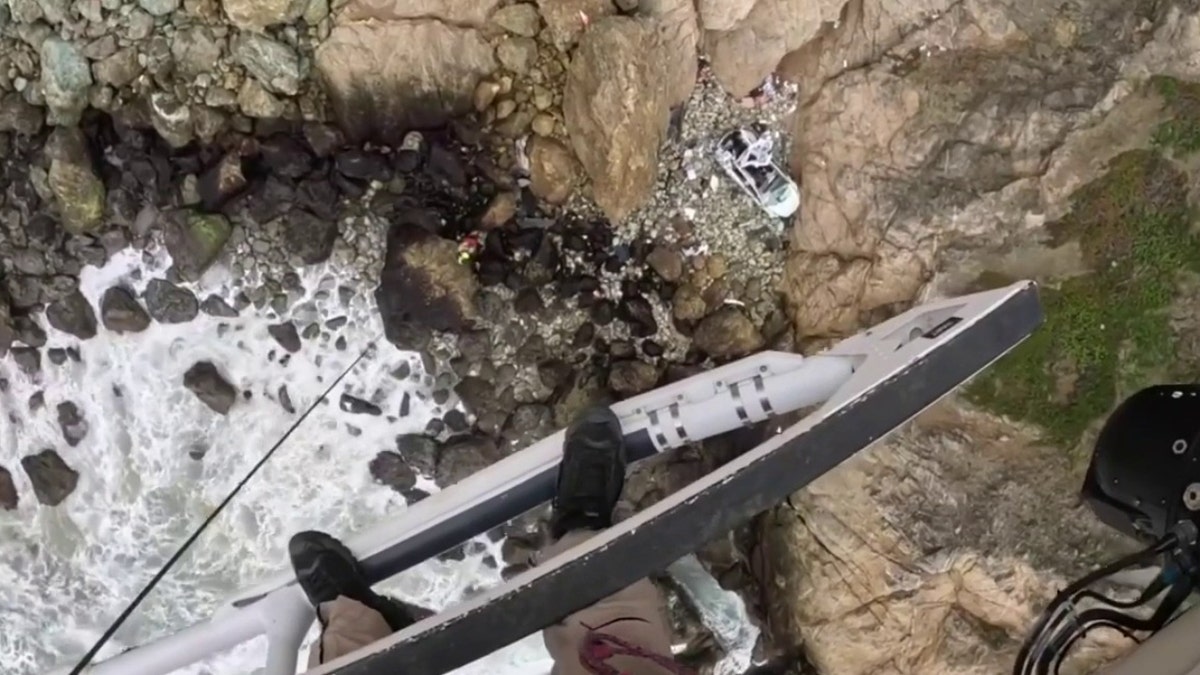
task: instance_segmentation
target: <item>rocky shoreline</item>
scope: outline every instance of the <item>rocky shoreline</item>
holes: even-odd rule
[[[315,340],[337,344],[339,324],[306,308],[298,267],[328,263],[348,277],[344,286],[320,289],[332,299],[374,293],[391,343],[424,356],[398,379],[420,378],[442,413],[424,433],[403,435],[364,469],[411,500],[418,472],[445,485],[562,425],[581,405],[635,394],[760,348],[814,350],[931,294],[951,295],[1019,276],[1044,283],[1056,337],[1001,365],[961,400],[854,462],[778,511],[704,552],[706,564],[769,624],[761,656],[808,649],[821,673],[979,673],[1010,656],[1023,618],[1052,587],[1112,544],[1090,521],[1071,537],[1026,536],[1006,523],[1036,521],[1039,533],[1059,532],[1054,520],[1029,515],[1030,504],[1054,504],[1077,475],[1091,425],[1123,391],[1194,364],[1194,282],[1143,269],[1193,270],[1191,261],[1148,245],[1169,237],[1172,251],[1192,250],[1186,224],[1200,71],[1191,60],[1200,14],[1191,4],[1092,0],[1083,7],[928,0],[901,7],[865,0],[568,0],[396,3],[378,0],[8,0],[0,9],[0,353],[31,378],[45,365],[80,358],[77,349],[51,348],[36,318],[81,340],[208,316],[268,313],[281,360]],[[803,192],[803,208],[791,224],[771,220],[721,176],[709,153],[719,133],[759,120],[773,129]],[[76,290],[79,271],[125,249],[162,245],[176,266],[139,295],[117,286],[92,308]],[[0,510],[18,505],[13,474],[23,470],[41,504],[62,503],[79,477],[51,448],[26,448],[21,466],[0,467]],[[631,500],[651,499],[737,450],[715,446],[680,452],[645,470]],[[967,525],[929,503],[914,517],[911,492],[868,489],[881,481],[961,503],[988,489],[1016,500]],[[1099,351],[1078,349],[1094,325],[1156,325],[1155,342],[1135,345],[1161,364],[1126,363],[1121,335]],[[187,383],[218,416],[241,396],[213,364],[197,363]],[[1054,476],[1054,480],[981,483],[961,464],[961,437],[992,447],[989,476]],[[76,405],[27,402],[59,423],[65,446],[88,430]],[[188,285],[212,269],[228,270],[241,284],[225,297],[195,297]],[[520,565],[539,526],[533,518],[509,528],[505,563]],[[946,591],[970,568],[972,587],[1003,613],[987,612]],[[336,401],[346,415],[385,415],[368,391]],[[1129,300],[1130,317],[1088,304],[1092,286]],[[1145,236],[1123,249],[1156,252],[1131,261],[1089,245]],[[1123,223],[1147,214],[1168,225],[1153,237]],[[1176,290],[1139,295],[1105,273]],[[470,234],[483,239],[471,265],[459,264],[460,242]],[[1023,448],[1011,457],[983,441],[1004,436]],[[898,645],[891,656],[853,649],[874,642]],[[274,395],[287,415],[296,409],[282,390]],[[904,600],[914,594],[934,599],[919,608]]]

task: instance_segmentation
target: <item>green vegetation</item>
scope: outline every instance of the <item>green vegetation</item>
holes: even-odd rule
[[[1050,226],[1054,246],[1078,240],[1091,273],[1042,286],[1041,295],[1047,318],[1040,331],[969,386],[967,396],[984,407],[1042,426],[1050,441],[1073,446],[1088,425],[1111,410],[1118,396],[1167,376],[1176,360],[1174,341],[1165,312],[1173,297],[1179,272],[1186,270],[1200,271],[1200,239],[1191,231],[1191,215],[1186,200],[1185,174],[1156,151],[1141,150],[1124,153],[1111,162],[1106,174],[1075,192],[1071,214]],[[996,286],[1005,281],[991,274],[978,280],[980,286]]]
[[[1164,76],[1156,76],[1150,79],[1149,84],[1165,101],[1171,113],[1172,118],[1157,127],[1152,137],[1152,145],[1157,148],[1188,154],[1200,150],[1200,83],[1187,82]]]

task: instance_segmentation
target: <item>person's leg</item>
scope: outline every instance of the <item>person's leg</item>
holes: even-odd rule
[[[406,627],[427,615],[427,611],[375,593],[371,588],[353,554],[339,541],[330,535],[309,531],[295,535],[289,544],[289,551],[298,582],[315,609],[322,628],[320,639],[310,649],[309,668],[330,661]]]
[[[543,630],[544,642],[555,663],[554,675],[583,675],[606,672],[600,668],[606,665],[628,675],[663,675],[682,672],[659,665],[671,661],[671,632],[663,593],[647,579],[643,579]],[[608,408],[592,408],[580,415],[567,431],[553,508],[551,534],[555,541],[537,556],[539,563],[582,542],[612,524],[612,513],[624,484],[626,461],[623,439],[618,418]],[[598,636],[605,644],[588,644]]]

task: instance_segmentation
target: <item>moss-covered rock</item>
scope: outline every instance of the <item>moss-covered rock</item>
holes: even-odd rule
[[[165,230],[165,242],[174,262],[182,277],[188,280],[197,280],[219,256],[231,234],[232,228],[228,220],[222,215],[201,213],[189,210],[176,212],[168,218]]]
[[[1200,238],[1192,232],[1185,173],[1156,151],[1141,150],[1124,153],[1112,161],[1106,174],[1075,192],[1071,213],[1049,226],[1053,246],[1078,241],[1091,273],[1063,280],[1043,279],[1042,292],[1047,321],[1039,331],[970,386],[967,396],[988,408],[1039,425],[1053,442],[1074,445],[1087,427],[1110,410],[1120,396],[1170,375],[1177,356],[1167,313],[1182,271],[1200,269]],[[995,285],[1006,280],[983,278],[980,285]]]

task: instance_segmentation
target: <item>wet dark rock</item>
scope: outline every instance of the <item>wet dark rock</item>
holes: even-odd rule
[[[419,434],[398,435],[395,440],[396,449],[406,464],[420,474],[431,478],[435,475],[438,452],[438,444],[433,438]]]
[[[495,408],[496,402],[495,390],[491,382],[481,377],[469,376],[464,378],[455,386],[455,393],[469,410],[477,416]]]
[[[97,332],[97,319],[91,305],[78,289],[77,289],[49,305],[46,311],[46,317],[50,325],[58,330],[65,332],[83,340],[89,339],[95,336]]]
[[[440,419],[430,419],[425,428],[425,433],[432,436],[440,436],[445,430],[445,423]]]
[[[436,466],[435,480],[439,486],[446,487],[455,483],[472,474],[489,466],[502,458],[500,451],[490,439],[476,436],[455,436],[448,441],[439,449]]]
[[[502,431],[505,455],[520,450],[558,430],[554,421],[553,411],[549,406],[538,404],[527,404],[516,407]]]
[[[487,331],[470,331],[459,336],[457,345],[460,356],[474,367],[477,367],[487,359],[491,352],[491,344],[490,337]]]
[[[449,401],[450,393],[447,389],[437,389],[432,394],[432,399],[435,404],[440,405],[444,405]]]
[[[405,380],[410,377],[412,370],[411,363],[408,361],[403,361],[390,373],[392,377],[398,380]]]
[[[652,307],[647,299],[638,295],[624,298],[618,309],[618,314],[626,323],[629,327],[631,335],[635,337],[647,337],[656,333],[658,329],[657,321],[654,316]]]
[[[150,316],[137,300],[132,291],[123,287],[115,286],[108,289],[102,297],[100,305],[101,320],[106,329],[118,333],[134,333],[143,331],[150,326]]]
[[[16,340],[30,347],[39,348],[44,346],[47,341],[47,334],[38,323],[28,316],[19,316],[13,318],[13,323]]]
[[[87,436],[89,425],[76,404],[68,401],[58,404],[57,409],[57,421],[64,439],[70,447],[74,447]]]
[[[553,359],[541,362],[538,366],[538,370],[539,378],[543,385],[550,389],[554,390],[561,386],[570,377],[571,371],[571,366],[561,359]]]
[[[164,230],[164,241],[176,269],[184,280],[195,281],[217,260],[232,232],[232,227],[228,219],[219,214],[206,214],[189,211],[177,211],[172,213],[165,219]]]
[[[538,363],[544,359],[547,351],[544,339],[539,335],[533,334],[526,339],[517,350],[515,357],[518,363],[530,365]]]
[[[693,336],[693,342],[696,348],[713,357],[723,358],[744,356],[761,348],[763,344],[763,337],[753,322],[738,308],[730,306],[719,309],[701,320]]]
[[[45,395],[43,391],[38,391],[31,395],[27,405],[30,412],[35,412],[45,406]]]
[[[529,282],[534,285],[540,285],[549,284],[556,277],[562,260],[552,237],[544,236],[540,244],[526,265],[524,271],[524,275]]]
[[[470,426],[466,414],[459,410],[450,410],[442,418],[448,430],[452,433],[461,433],[467,431]]]
[[[207,315],[224,318],[235,318],[239,316],[238,310],[231,306],[222,298],[214,294],[210,294],[200,305],[200,309]]]
[[[0,510],[16,510],[19,504],[19,500],[15,485],[11,474],[8,469],[0,466]]]
[[[595,324],[586,322],[577,327],[572,339],[572,347],[577,350],[585,348],[592,343],[596,332]]]
[[[326,328],[333,330],[337,330],[348,324],[348,317],[344,316],[340,316],[329,319],[325,323]]]
[[[277,397],[281,406],[288,414],[296,414],[296,408],[295,408],[286,385],[281,385],[278,391]]]
[[[389,487],[396,491],[401,493],[414,487],[417,481],[417,476],[413,469],[408,466],[400,454],[390,451],[380,451],[369,464],[369,471],[376,482]]]
[[[316,322],[311,322],[301,332],[301,337],[305,340],[312,340],[317,338],[321,332],[321,328],[320,324]]]
[[[188,322],[196,318],[199,312],[199,304],[195,296],[188,290],[180,287],[164,279],[153,279],[148,282],[144,296],[147,311],[152,318],[160,323],[173,324]]]
[[[240,154],[235,151],[226,154],[216,163],[198,176],[197,189],[203,210],[213,212],[218,211],[244,191],[248,183],[243,170],[243,162]]]
[[[335,158],[335,168],[338,173],[348,178],[366,181],[387,181],[390,177],[390,168],[387,161],[383,156],[376,153],[358,149],[351,149],[338,153]]]
[[[632,343],[626,340],[619,340],[611,342],[608,352],[613,358],[620,359],[629,359],[636,355],[635,349]]]
[[[319,157],[329,157],[345,145],[345,138],[340,129],[333,125],[314,123],[306,123],[303,128],[304,137],[314,153]]]
[[[458,263],[458,252],[455,243],[413,226],[393,226],[389,232],[385,263],[375,298],[383,319],[388,340],[402,349],[411,348],[413,329],[433,331],[461,332],[476,318],[478,285],[470,267]]]
[[[641,361],[631,360],[613,362],[610,370],[608,383],[610,388],[619,395],[626,397],[642,393],[654,388],[658,379],[658,370],[652,365]]]
[[[281,323],[269,325],[267,329],[269,333],[283,349],[291,353],[295,353],[301,350],[301,340],[294,322],[286,321]]]
[[[684,263],[682,254],[676,246],[658,245],[647,256],[646,261],[659,276],[666,281],[673,283],[677,282],[682,276]]]
[[[427,492],[418,488],[414,488],[407,490],[403,493],[407,504],[410,505],[417,503],[430,496],[430,493]]]
[[[338,217],[340,200],[338,193],[333,184],[328,181],[311,177],[298,184],[296,192],[296,206],[307,210],[323,219],[332,221]]]
[[[305,264],[319,264],[329,259],[338,236],[338,229],[336,221],[331,219],[324,219],[304,210],[293,210],[284,221],[283,226],[284,245],[287,252],[297,257]]]
[[[664,346],[652,340],[646,340],[642,342],[641,347],[644,354],[649,357],[654,358],[661,357],[665,352]]]
[[[308,174],[312,169],[314,159],[303,143],[293,137],[282,134],[276,134],[267,139],[260,144],[261,161],[264,169],[271,173],[291,178],[300,178]]]
[[[512,309],[522,313],[535,313],[545,309],[546,305],[541,300],[541,296],[536,288],[523,288],[521,292],[517,294],[516,300],[512,300]]]
[[[433,143],[429,149],[429,154],[426,167],[426,172],[430,177],[444,185],[455,187],[462,187],[467,183],[466,173],[460,154],[440,143]]]
[[[344,412],[352,414],[364,414],[376,416],[382,415],[382,411],[380,407],[370,402],[360,398],[344,393],[340,395],[339,404],[339,408]]]
[[[11,351],[13,358],[19,369],[29,377],[33,377],[41,371],[41,353],[37,348],[27,347],[14,347]]]
[[[614,304],[609,299],[599,299],[590,307],[589,316],[596,325],[605,326],[611,323],[615,314]]]
[[[61,348],[52,348],[48,350],[47,355],[50,362],[54,365],[62,365],[66,363],[68,359],[67,349]]]
[[[21,464],[31,483],[37,500],[42,504],[48,506],[58,506],[75,490],[80,475],[73,469],[53,449],[46,449],[36,454],[27,456],[21,460]]]
[[[345,351],[348,347],[348,342],[344,336],[338,336],[335,342],[335,348],[339,351]]]
[[[194,394],[206,405],[215,412],[222,415],[227,414],[237,400],[237,390],[230,382],[223,377],[213,363],[206,361],[199,361],[186,371],[183,382],[185,387]]]

